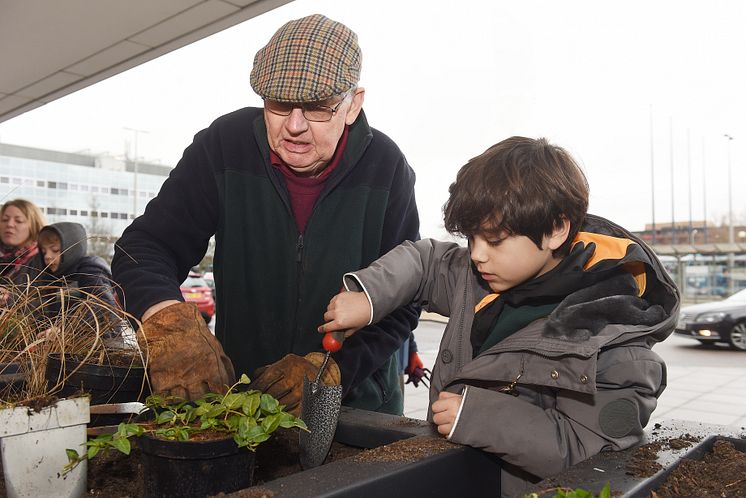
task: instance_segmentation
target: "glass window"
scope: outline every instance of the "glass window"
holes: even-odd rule
[[[101,212],[100,215],[101,218],[108,218],[109,213],[105,212]]]
[[[109,188],[107,187],[101,187],[101,189],[100,189],[102,193],[109,193]]]
[[[79,186],[77,185],[79,184],[71,183],[69,185],[70,190],[73,191],[78,191]]]
[[[1,176],[3,177],[0,177],[0,183],[2,183],[6,184],[10,182],[10,181],[9,177],[5,176]]]
[[[36,186],[42,188],[44,188],[46,186],[46,182],[43,180],[37,180],[36,182]]]
[[[111,194],[116,195],[120,194],[119,193],[119,189],[117,188],[111,188]]]
[[[80,186],[80,190],[85,192],[89,191],[89,186],[85,184],[81,184]]]
[[[47,188],[52,189],[56,189],[57,187],[57,183],[52,181],[48,181],[47,184]]]
[[[78,211],[74,209],[71,209],[69,213],[72,216],[76,216],[78,215]]]
[[[99,192],[99,187],[97,186],[91,186],[90,189],[91,192],[95,193]]]
[[[88,211],[86,210],[81,210],[80,212],[80,216],[84,216],[84,217],[88,216]]]

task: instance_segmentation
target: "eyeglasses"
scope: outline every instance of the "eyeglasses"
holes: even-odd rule
[[[330,121],[339,108],[344,102],[348,94],[346,92],[340,101],[332,107],[313,103],[294,103],[280,102],[272,100],[264,100],[264,108],[269,112],[281,116],[289,116],[295,108],[300,108],[305,119],[312,122],[326,122]]]

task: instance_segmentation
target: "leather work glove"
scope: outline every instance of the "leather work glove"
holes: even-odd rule
[[[427,381],[429,381],[431,372],[430,370],[424,367],[424,364],[416,351],[412,351],[409,356],[409,362],[404,372],[409,375],[405,384],[413,383],[414,387],[418,387],[421,381],[425,387],[429,387]]]
[[[303,377],[308,378],[310,382],[315,380],[325,355],[319,352],[312,352],[303,357],[293,354],[288,354],[276,362],[256,369],[250,388],[270,394],[286,407],[286,411],[296,416],[300,415],[303,384]],[[322,383],[328,386],[341,384],[341,375],[338,365],[331,357],[321,378]]]
[[[224,393],[235,381],[234,369],[230,360],[225,354],[221,345],[211,332],[195,305],[190,303],[178,303],[163,308],[147,319],[137,333],[137,339],[140,347],[147,352],[149,377],[153,393],[176,396],[189,400],[193,400],[208,392]]]

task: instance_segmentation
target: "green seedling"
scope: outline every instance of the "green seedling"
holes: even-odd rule
[[[611,498],[610,483],[607,482],[597,496],[591,491],[579,488],[573,490],[568,488],[557,488],[552,498]],[[532,494],[525,495],[524,498],[539,498],[539,496],[545,494],[531,493]]]
[[[152,421],[140,423],[120,423],[115,434],[103,434],[90,439],[86,442],[87,452],[81,456],[75,449],[67,449],[68,462],[64,470],[68,472],[84,459],[90,459],[103,452],[114,449],[129,456],[131,450],[130,437],[139,437],[147,433],[163,439],[183,441],[190,440],[193,435],[210,430],[224,433],[231,436],[239,447],[245,447],[254,452],[259,444],[269,439],[272,433],[279,428],[291,428],[296,427],[302,430],[309,430],[303,421],[284,410],[285,406],[270,395],[256,390],[236,391],[238,385],[247,385],[251,380],[244,374],[225,394],[207,393],[194,402],[189,402],[177,397],[152,395],[146,399],[145,405],[157,414]]]

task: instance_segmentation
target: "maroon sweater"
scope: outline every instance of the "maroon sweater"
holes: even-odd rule
[[[315,203],[322,189],[326,180],[339,163],[347,142],[348,132],[348,125],[344,130],[334,154],[326,168],[318,176],[308,177],[297,176],[274,151],[270,150],[270,160],[272,165],[280,169],[285,178],[296,225],[300,233],[303,233]]]

